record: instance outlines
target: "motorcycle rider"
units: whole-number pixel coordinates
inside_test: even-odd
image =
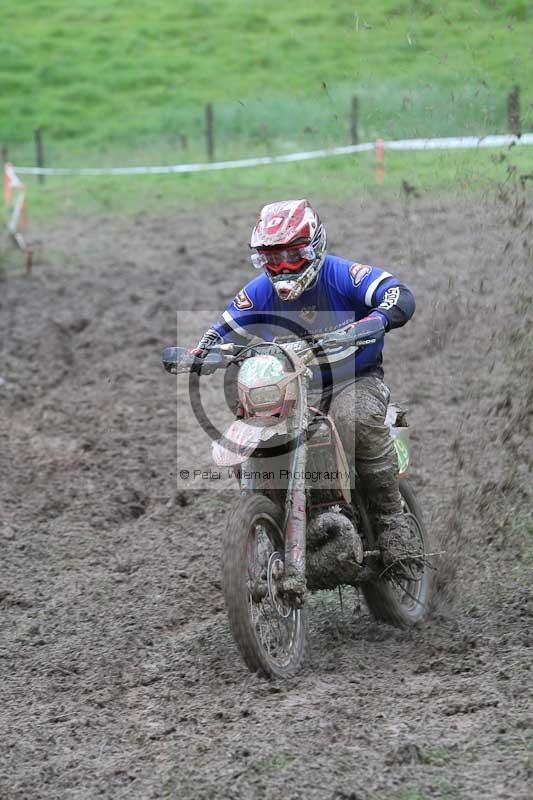
[[[326,230],[315,209],[304,199],[271,203],[263,207],[251,236],[252,264],[263,273],[247,284],[227,307],[219,321],[203,335],[193,353],[202,358],[213,344],[229,341],[243,343],[257,336],[268,341],[273,339],[268,323],[269,315],[282,316],[288,310],[311,335],[354,327],[369,317],[379,320],[384,332],[404,325],[414,314],[415,302],[410,289],[388,271],[372,266],[351,261],[326,253]],[[382,340],[360,348],[350,348],[327,355],[333,383],[330,411],[342,440],[350,466],[357,471],[385,565],[405,576],[420,554],[420,545],[415,541],[403,512],[398,483],[398,463],[393,441],[385,419],[390,392],[383,381]]]

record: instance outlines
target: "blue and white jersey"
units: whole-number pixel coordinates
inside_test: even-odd
[[[267,341],[282,337],[300,338],[342,329],[372,313],[382,317],[386,330],[406,324],[414,312],[415,304],[411,291],[388,271],[365,264],[356,263],[331,255],[327,255],[314,285],[294,301],[286,302],[279,299],[267,275],[263,273],[245,286],[228,306],[212,331],[224,341],[242,343],[255,337]],[[383,341],[357,349],[352,348],[329,352],[327,356],[333,381],[340,382],[373,371],[381,371]],[[318,387],[327,376],[329,370],[319,363],[313,367],[312,387]]]

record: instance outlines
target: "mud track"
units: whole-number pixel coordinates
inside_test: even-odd
[[[0,401],[1,601],[0,797],[6,798],[260,798],[354,800],[445,798],[527,798],[533,776],[528,747],[531,730],[532,558],[526,517],[531,501],[531,215],[524,198],[512,193],[477,203],[405,196],[394,202],[321,209],[331,233],[331,251],[390,266],[413,288],[419,305],[413,323],[388,337],[385,369],[395,397],[409,406],[416,454],[412,476],[429,520],[445,549],[439,603],[429,624],[406,633],[373,622],[355,594],[346,593],[342,613],[336,595],[323,593],[313,597],[308,655],[304,672],[288,684],[268,683],[246,672],[228,632],[221,591],[220,537],[231,498],[175,491],[176,384],[160,367],[160,349],[175,338],[175,308],[221,308],[251,275],[245,245],[255,209],[215,208],[206,234],[204,218],[83,220],[41,230],[33,277],[24,279],[14,266],[0,279],[1,317]]]

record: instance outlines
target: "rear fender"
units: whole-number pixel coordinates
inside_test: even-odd
[[[397,454],[399,478],[403,478],[407,476],[409,468],[410,454],[410,445],[407,428],[393,428],[392,433],[394,445]]]
[[[399,477],[403,478],[408,474],[410,458],[410,440],[405,411],[398,406],[390,404],[387,411],[385,422],[388,426],[391,434],[396,452],[398,463]]]

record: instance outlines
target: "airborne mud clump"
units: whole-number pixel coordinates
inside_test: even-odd
[[[287,684],[268,683],[246,672],[228,632],[221,591],[220,535],[235,497],[175,490],[176,384],[160,367],[160,351],[175,339],[175,308],[222,308],[251,277],[246,244],[255,209],[213,209],[209,231],[203,218],[85,220],[40,231],[33,276],[26,279],[10,268],[1,281],[0,441],[1,563],[0,582],[2,697],[0,712],[0,794],[7,798],[281,798],[383,800],[391,798],[527,798],[533,770],[527,746],[531,730],[532,562],[531,539],[531,415],[533,392],[531,293],[531,209],[518,185],[494,200],[446,201],[406,195],[397,201],[319,208],[330,230],[332,252],[390,267],[414,289],[418,312],[407,327],[390,335],[386,347],[386,373],[395,400],[408,406],[414,446],[413,482],[442,550],[438,601],[430,623],[405,633],[372,621],[354,590],[345,590],[342,611],[336,593],[319,593],[311,599],[308,655],[304,672]],[[187,446],[194,450],[193,420]]]

